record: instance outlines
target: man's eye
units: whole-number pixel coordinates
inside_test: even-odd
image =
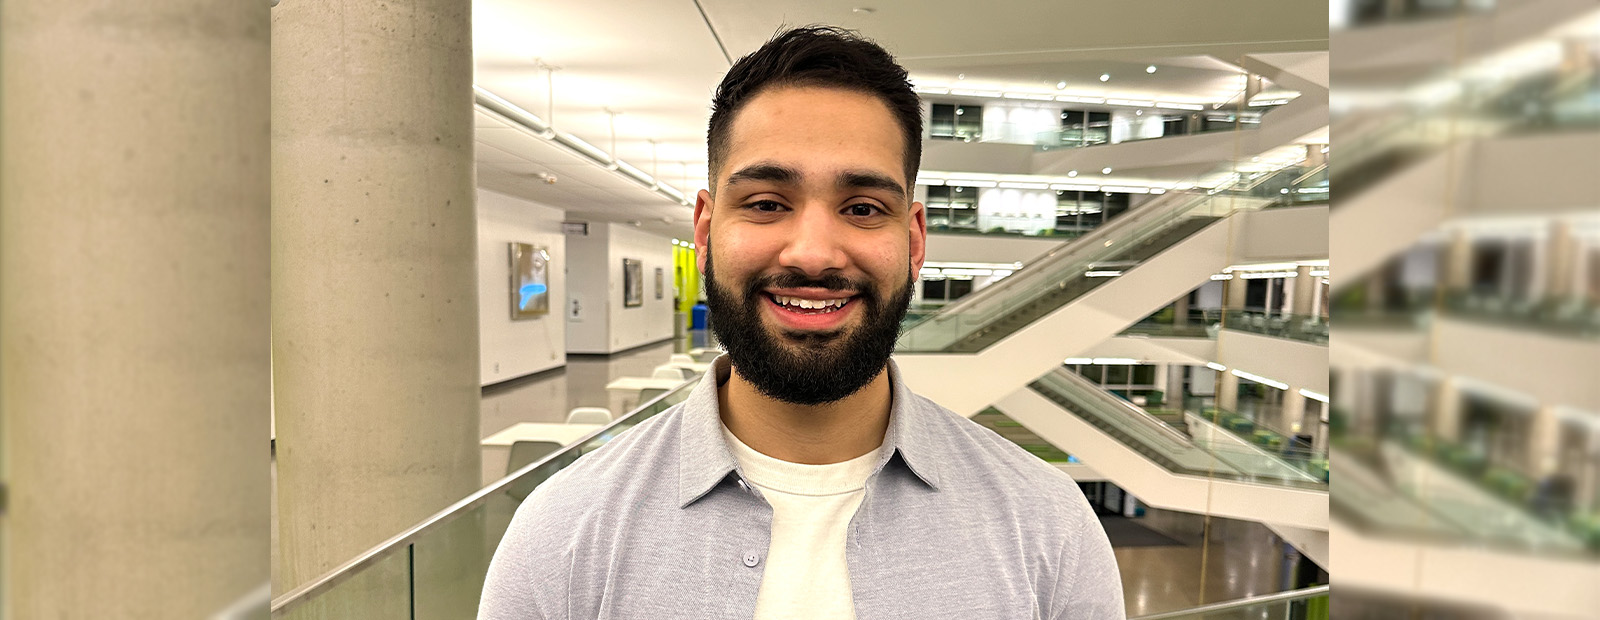
[[[762,200],[746,204],[744,208],[768,213],[780,211],[784,208],[780,203],[768,200]]]
[[[869,217],[876,214],[880,211],[876,206],[869,204],[862,203],[849,206],[845,211],[850,215],[860,217]]]

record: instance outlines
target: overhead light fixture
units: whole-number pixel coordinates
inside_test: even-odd
[[[1206,367],[1219,372],[1226,371],[1227,367],[1218,363],[1212,362],[1207,362],[1205,365]]]
[[[1253,381],[1254,382],[1274,387],[1281,390],[1288,390],[1288,384],[1236,369],[1230,371],[1235,376]]]
[[[1177,109],[1193,111],[1199,111],[1204,109],[1204,105],[1169,102],[1156,102],[1155,107]]]
[[[1084,272],[1085,277],[1114,277],[1122,275],[1123,272],[1118,270],[1093,270]]]
[[[1157,67],[1154,65],[1148,65],[1145,70],[1147,74],[1152,74],[1157,71]]]
[[[1298,390],[1298,393],[1304,397],[1324,403],[1329,403],[1329,396],[1302,388]]]
[[[1082,103],[1099,105],[1106,103],[1104,98],[1082,96],[1070,95],[1063,95],[1056,97],[1057,101],[1065,102]]]
[[[1103,82],[1107,82],[1110,78],[1109,74],[1102,73],[1099,78],[1099,81]]]
[[[1062,81],[1058,81],[1056,85],[1056,89],[1059,90],[1063,90],[1066,86],[1066,82]]]
[[[995,181],[987,180],[957,179],[946,179],[945,184],[951,186],[958,186],[982,188],[994,188],[999,184]]]
[[[1013,182],[1001,182],[997,184],[999,188],[1010,189],[1019,189],[1042,190],[1049,189],[1049,185],[1045,183]]]
[[[1101,170],[1102,174],[1107,174],[1107,175],[1111,173],[1113,169],[1110,167],[1106,167]]]
[[[1147,187],[1127,186],[1103,186],[1102,191],[1110,192],[1140,194],[1147,194],[1151,192],[1151,189]]]
[[[1042,101],[1051,101],[1055,98],[1049,95],[1025,93],[1019,93],[1007,92],[1002,94],[1002,98],[1013,99],[1033,100]]]
[[[1094,360],[1091,358],[1066,358],[1063,363],[1067,365],[1084,365],[1093,364]]]
[[[1066,191],[1087,191],[1091,192],[1100,190],[1099,185],[1063,184],[1053,184],[1049,186],[1050,189]]]
[[[964,73],[958,73],[957,78],[959,80],[964,80],[966,76],[965,75]]]
[[[999,98],[1003,94],[999,91],[976,90],[968,89],[951,89],[950,94],[960,96]]]
[[[1113,105],[1139,107],[1151,107],[1155,105],[1155,102],[1150,100],[1138,100],[1114,98],[1109,98],[1104,101],[1109,105]]]
[[[1070,178],[1074,178],[1078,176],[1078,172],[1075,170],[1071,170],[1066,174]]]
[[[1142,116],[1143,110],[1136,110],[1135,112],[1136,116]]]

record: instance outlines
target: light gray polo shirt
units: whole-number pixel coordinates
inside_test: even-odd
[[[544,483],[520,506],[489,568],[478,617],[485,620],[655,618],[752,619],[771,536],[772,510],[755,488],[747,485],[723,436],[716,387],[729,379],[729,359],[722,356],[687,399],[579,460]],[[884,444],[862,502],[850,524],[846,556],[858,619],[1124,619],[1121,579],[1108,540],[1081,491],[1068,476],[1000,436],[909,391],[891,361],[892,409]]]

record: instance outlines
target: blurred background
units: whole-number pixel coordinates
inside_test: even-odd
[[[404,0],[330,3],[307,0],[3,0],[0,24],[0,618],[473,618],[488,561],[518,505],[548,477],[686,397],[722,349],[709,330],[690,223],[694,193],[707,185],[704,134],[711,94],[730,64],[785,26],[824,22],[857,30],[895,53],[922,99],[924,154],[914,196],[928,208],[928,262],[918,275],[895,358],[911,388],[997,433],[1077,480],[1115,547],[1130,619],[1600,618],[1600,5],[1593,0],[1435,0],[1020,2]]]

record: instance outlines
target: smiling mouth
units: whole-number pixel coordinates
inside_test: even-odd
[[[845,297],[830,299],[808,299],[767,293],[766,296],[776,305],[784,310],[798,314],[826,314],[836,312],[846,307],[854,301],[855,297]]]

